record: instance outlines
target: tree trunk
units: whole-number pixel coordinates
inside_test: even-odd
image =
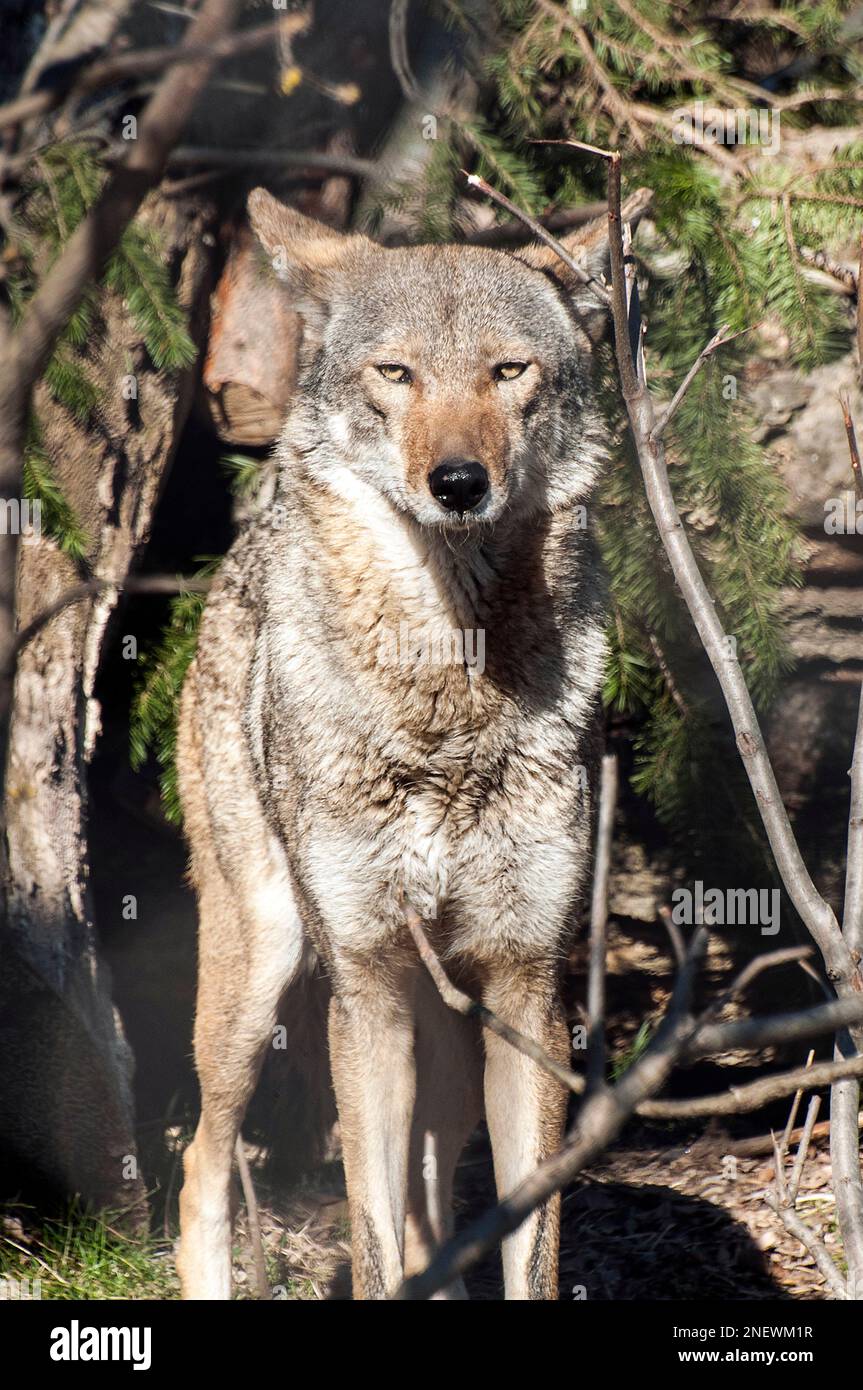
[[[113,590],[63,609],[22,651],[16,673],[5,804],[9,865],[7,929],[0,980],[0,1135],[14,1171],[25,1170],[63,1192],[80,1194],[89,1204],[144,1216],[146,1194],[136,1158],[130,1085],[133,1064],[112,999],[108,971],[97,949],[87,867],[87,771],[99,730],[100,710],[93,691],[118,593]],[[123,581],[146,539],[156,503],[189,409],[195,373],[159,374],[149,361],[122,302],[109,300],[105,306],[106,332],[91,361],[103,392],[98,428],[79,426],[40,389],[37,403],[52,467],[89,538],[88,562],[95,576]],[[199,347],[204,341],[214,239],[206,234],[206,214],[185,204],[153,199],[141,217],[158,225]],[[19,627],[24,625],[79,577],[71,561],[50,538],[23,542],[18,565]],[[118,912],[122,911],[123,884],[117,883]]]

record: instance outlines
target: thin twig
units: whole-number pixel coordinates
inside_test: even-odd
[[[850,405],[847,393],[839,395],[839,401],[842,412],[856,494],[858,498],[863,498],[863,473],[854,423],[850,410]]]
[[[794,1130],[799,1109],[804,1093],[801,1087],[794,1094],[781,1140],[777,1143],[774,1136],[774,1157],[778,1189],[784,1203],[788,1204],[788,1193],[785,1178],[785,1161],[789,1150],[790,1136]],[[814,1060],[814,1050],[810,1050],[806,1063],[806,1068],[811,1068]]]
[[[538,1043],[522,1034],[501,1019],[484,1005],[475,1000],[452,984],[431,944],[421,921],[415,910],[409,906],[405,908],[405,920],[421,959],[433,980],[444,1002],[455,1011],[467,1018],[476,1018],[482,1025],[528,1057],[568,1089],[580,1095],[585,1087],[583,1079],[548,1056]]]
[[[607,306],[610,302],[609,290],[581,266],[561,244],[538,220],[523,212],[504,195],[494,188],[481,176],[462,170],[463,175],[470,186],[477,189],[521,221],[533,232],[534,236],[555,251],[581,284],[590,288],[600,302]]]
[[[493,246],[522,243],[531,235],[531,231],[518,218],[505,222],[499,222],[485,228],[467,231],[460,239],[469,244]],[[537,219],[550,233],[565,232],[575,227],[581,227],[603,215],[605,210],[605,203],[591,202],[568,209],[557,209]]]
[[[617,799],[618,759],[615,753],[607,753],[602,757],[590,921],[590,948],[587,997],[588,1024],[587,1077],[588,1092],[602,1083],[605,1075],[605,981],[607,938],[608,891],[615,812]]]
[[[753,331],[756,325],[745,328],[734,333],[730,333],[730,325],[724,323],[693,363],[665,410],[661,414],[651,434],[653,440],[660,438],[679,407],[687,391],[703,365],[720,347],[746,333]]]
[[[776,1188],[783,1206],[787,1206],[787,1185],[784,1168],[785,1158],[781,1141],[777,1141],[775,1134],[771,1131]]]
[[[801,1139],[797,1151],[788,1185],[788,1201],[791,1206],[795,1206],[800,1183],[814,1127],[822,1099],[818,1096],[813,1096],[810,1101]]]
[[[630,345],[635,365],[637,378],[642,384],[646,382],[646,373],[644,353],[644,325],[642,320],[635,262],[632,252],[632,231],[631,224],[624,220],[622,234],[627,312],[630,329]]]
[[[811,953],[811,947],[803,946],[781,948],[755,956],[743,967],[709,1007],[706,1017],[713,1018],[727,1005],[744,991],[765,971],[784,964],[799,963]]]
[[[661,905],[658,909],[658,915],[669,937],[676,965],[680,966],[685,956],[685,943],[683,935],[679,927],[673,920],[671,912],[667,905]]]
[[[256,1195],[242,1137],[238,1134],[235,1146],[235,1154],[246,1206],[250,1240],[252,1247],[259,1299],[268,1301],[273,1299],[267,1276],[266,1265]]]
[[[795,1128],[799,1108],[804,1092],[799,1089],[794,1095],[780,1145],[780,1153],[783,1162],[789,1150],[790,1138]],[[814,1051],[810,1051],[806,1065],[811,1066],[814,1060]]]

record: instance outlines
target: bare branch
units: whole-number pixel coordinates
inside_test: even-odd
[[[237,149],[226,150],[194,146],[179,146],[168,155],[167,166],[171,169],[193,165],[205,168],[232,170],[261,168],[266,169],[298,168],[346,175],[373,180],[382,176],[380,166],[374,161],[348,155],[310,150],[297,150]]]
[[[815,1064],[810,1068],[803,1067],[757,1080],[742,1086],[731,1086],[726,1093],[680,1100],[647,1100],[639,1105],[638,1113],[649,1118],[694,1118],[747,1113],[792,1094],[799,1089],[809,1089],[830,1084],[842,1077],[863,1075],[863,1058],[856,1056],[851,1058]]]
[[[762,970],[800,956],[800,948],[789,948],[764,955],[750,964],[692,1028],[681,1054],[682,1061],[692,1061],[709,1054],[737,1048],[750,1050],[834,1031],[839,1024],[863,1021],[863,998],[855,997],[788,1014],[716,1024],[709,1021],[715,1012]],[[421,958],[445,1003],[463,1016],[473,1018],[533,1061],[575,1095],[585,1094],[585,1078],[556,1062],[534,1041],[504,1022],[498,1016],[452,984],[437,955],[416,912],[410,907],[405,909],[406,922]],[[770,1077],[742,1088],[731,1088],[727,1095],[690,1100],[648,1101],[636,1104],[637,1113],[654,1118],[686,1117],[730,1113],[743,1113],[799,1089],[804,1068]],[[857,1075],[859,1058],[820,1065],[815,1085],[827,1084],[841,1076]]]
[[[830,1101],[830,1149],[832,1181],[838,1220],[848,1269],[849,1283],[857,1298],[863,1297],[863,1189],[858,1122],[860,1110],[860,1085],[856,1078],[863,1074],[863,1068],[832,1086]],[[844,1030],[837,1034],[834,1052],[836,1064],[863,1063],[848,1032]]]
[[[561,1149],[538,1167],[511,1194],[450,1241],[438,1253],[425,1271],[405,1281],[395,1295],[395,1299],[411,1301],[426,1299],[458,1277],[520,1225],[529,1214],[560,1189],[612,1142],[638,1104],[664,1084],[694,1027],[688,1013],[695,967],[705,951],[707,935],[702,927],[695,934],[684,966],[680,971],[666,1017],[643,1056],[624,1075],[614,1088],[603,1087],[585,1101],[574,1127]]]
[[[802,1089],[798,1089],[794,1095],[780,1143],[776,1152],[777,1176],[781,1181],[782,1196],[785,1197],[784,1172],[784,1160],[789,1150],[792,1135],[795,1131],[797,1117],[804,1093]],[[814,1061],[814,1050],[810,1050],[806,1064],[807,1068],[811,1066]],[[802,1139],[805,1125],[798,1136],[798,1144]]]
[[[820,1107],[821,1099],[818,1095],[810,1100],[802,1135],[798,1147],[788,1186],[788,1200],[791,1206],[795,1206],[800,1183],[814,1127]]]
[[[709,1023],[700,1026],[694,1038],[689,1058],[701,1057],[733,1050],[755,1050],[771,1046],[780,1046],[834,1032],[837,1028],[863,1023],[863,998],[851,997],[789,1013],[782,1013],[762,1018],[749,1018],[721,1024]]]
[[[761,1135],[739,1140],[733,1140],[726,1143],[724,1152],[741,1157],[749,1157],[769,1153],[771,1149],[771,1135]],[[816,1124],[813,1130],[813,1138],[818,1139],[829,1137],[830,1121],[826,1120]],[[789,1136],[789,1143],[798,1142],[802,1135],[802,1127],[793,1130]],[[863,1129],[863,1113],[858,1118],[858,1127]]]
[[[422,961],[432,978],[444,1002],[455,1011],[468,1018],[476,1018],[482,1025],[528,1057],[567,1088],[578,1095],[584,1091],[583,1079],[551,1058],[536,1042],[517,1031],[482,1004],[476,1001],[452,984],[430,942],[418,914],[409,905],[405,910],[405,919]]]
[[[685,943],[683,935],[679,927],[673,920],[670,909],[665,905],[661,905],[658,910],[659,917],[668,934],[676,964],[681,965],[685,955]]]
[[[207,593],[211,585],[211,580],[191,577],[154,576],[128,577],[121,581],[96,578],[71,586],[60,594],[57,599],[43,609],[23,628],[17,633],[3,675],[11,678],[21,651],[53,618],[70,605],[112,589],[138,595],[165,595],[185,593]]]
[[[466,243],[493,246],[523,243],[532,233],[518,218],[507,222],[499,222],[487,228],[467,232],[462,238]],[[582,226],[605,214],[605,203],[591,202],[568,209],[559,209],[537,219],[550,233],[567,231],[576,226]]]
[[[811,947],[796,946],[763,953],[751,959],[733,979],[730,985],[723,989],[717,998],[709,1007],[706,1017],[713,1018],[730,1002],[749,987],[760,974],[767,970],[780,965],[794,962],[802,964],[804,959],[811,954]]]
[[[307,16],[294,14],[209,42],[190,42],[178,47],[174,45],[114,54],[83,67],[73,67],[65,81],[60,77],[50,85],[18,97],[0,107],[0,131],[46,114],[60,106],[70,95],[79,98],[126,81],[135,81],[177,65],[187,65],[203,58],[217,62],[254,51],[286,32],[294,36],[307,27]]]
[[[587,1083],[588,1091],[603,1083],[605,1072],[605,1044],[604,1029],[605,1007],[605,977],[607,942],[608,890],[615,811],[617,798],[618,760],[615,753],[606,753],[602,758],[597,823],[597,839],[593,878],[590,924],[590,950],[587,999],[588,1019]]]
[[[653,430],[651,438],[655,440],[662,436],[689,388],[704,363],[721,347],[743,334],[752,331],[756,325],[731,334],[729,324],[724,324],[701,352],[691,367],[666,408],[661,415]]]
[[[863,498],[863,470],[861,470],[861,463],[855,428],[847,395],[839,395],[839,401],[843,416],[856,494],[859,498]]]
[[[783,1205],[779,1197],[773,1191],[766,1191],[764,1198],[765,1202],[779,1217],[787,1229],[807,1250],[812,1256],[820,1272],[838,1300],[845,1301],[848,1297],[848,1293],[843,1279],[823,1242],[792,1209]]]
[[[505,1236],[611,1142],[632,1112],[651,1118],[693,1118],[723,1114],[744,1113],[799,1089],[828,1084],[840,1075],[863,1075],[863,1058],[799,1069],[728,1090],[726,1095],[679,1101],[649,1099],[664,1083],[676,1063],[698,1053],[697,1040],[702,1034],[715,1043],[743,1024],[709,1025],[686,1018],[693,966],[707,939],[702,928],[694,937],[681,970],[669,1011],[650,1048],[613,1090],[599,1085],[585,1102],[575,1128],[560,1151],[535,1171],[518,1189],[463,1234],[443,1247],[424,1272],[405,1283],[396,1297],[404,1299],[424,1299],[451,1282]],[[419,953],[445,1003],[466,1017],[474,1017],[519,1051],[525,1054],[577,1095],[585,1091],[583,1078],[554,1062],[533,1040],[526,1038],[451,983],[414,909],[406,908],[406,921]],[[793,1029],[804,1019],[812,1031],[833,1031],[838,1016],[835,1003],[783,1017],[783,1027]],[[782,950],[763,957],[760,969],[798,957],[799,950]],[[758,1030],[771,1036],[776,1032],[773,1019],[746,1021],[757,1046]],[[726,992],[726,998],[759,972],[755,961]],[[843,1015],[863,1011],[863,1000],[843,1001]],[[622,1116],[612,1097],[626,1096],[626,1111]],[[650,1055],[652,1062],[647,1072],[638,1070]],[[637,1082],[627,1081],[637,1071]]]
[[[590,288],[600,302],[607,306],[610,302],[609,290],[586,271],[546,229],[540,222],[522,211],[504,195],[494,188],[483,177],[461,170],[463,175],[470,186],[476,188],[521,221],[530,229],[535,237],[553,249],[581,284]]]

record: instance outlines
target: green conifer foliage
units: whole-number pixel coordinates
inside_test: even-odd
[[[132,766],[137,769],[145,763],[150,752],[154,752],[159,765],[163,807],[166,817],[175,824],[182,822],[177,781],[176,756],[177,720],[181,690],[189,666],[195,655],[199,627],[206,596],[202,593],[183,592],[171,601],[168,621],[155,647],[140,655],[141,675],[132,706],[130,725],[130,749]],[[195,578],[208,578],[216,572],[221,557],[207,557],[201,559]]]
[[[168,820],[179,826],[182,819],[175,760],[177,723],[182,685],[196,650],[198,629],[206,595],[199,593],[183,593],[171,601],[168,621],[153,649],[142,654],[140,676],[132,706],[130,724],[131,761],[134,768],[142,767],[150,752],[154,753],[159,767],[163,809]],[[260,481],[261,465],[258,459],[241,453],[224,455],[221,461],[233,495],[241,501],[253,498]],[[197,578],[211,578],[219,568],[220,556],[201,557]]]
[[[748,364],[760,350],[759,325],[765,321],[785,335],[789,362],[806,371],[850,347],[850,321],[843,301],[807,278],[800,248],[829,249],[858,236],[863,214],[863,147],[847,144],[839,157],[801,171],[777,138],[774,156],[735,162],[728,147],[680,141],[680,109],[744,111],[754,124],[767,107],[764,89],[744,75],[733,46],[745,24],[780,71],[801,54],[812,60],[792,89],[781,119],[786,130],[859,119],[860,57],[842,29],[851,4],[759,6],[757,15],[733,25],[710,16],[708,7],[651,0],[497,0],[498,42],[482,76],[494,82],[494,97],[485,119],[486,136],[506,151],[506,175],[472,165],[532,213],[605,197],[605,166],[598,157],[532,142],[571,139],[624,150],[624,193],[645,185],[655,190],[650,227],[636,242],[650,386],[666,400],[707,342],[722,325],[748,332],[720,351],[699,374],[673,421],[668,440],[674,492],[695,550],[758,705],[767,706],[790,664],[781,623],[782,589],[800,582],[799,546],[783,487],[754,437],[745,395]],[[613,362],[604,358],[604,397],[610,429],[618,442],[594,512],[614,599],[605,698],[608,709],[637,719],[635,789],[652,800],[663,819],[695,838],[706,832],[692,806],[704,802],[704,785],[722,782],[718,795],[733,797],[734,789],[692,627],[672,579],[646,503],[640,471],[626,444]],[[423,230],[428,235],[435,224],[434,198],[445,200],[449,226],[457,225],[456,187],[438,190],[439,180],[413,196],[424,207]],[[463,130],[453,121],[447,135],[467,154]],[[461,5],[447,5],[453,22],[467,24]]]
[[[105,288],[122,296],[149,355],[157,369],[170,371],[189,366],[197,353],[186,327],[185,315],[174,294],[156,234],[134,221],[127,229],[107,268],[102,287],[94,287],[84,296],[61,335],[43,378],[53,399],[83,425],[96,419],[101,394],[91,365],[103,326],[100,314],[100,291]],[[18,321],[44,273],[57,256],[98,195],[105,173],[92,146],[69,142],[49,146],[34,163],[20,207],[14,258],[6,287],[13,317]],[[42,526],[75,561],[84,562],[89,542],[63,495],[45,448],[38,419],[31,412],[25,448],[24,487],[26,497],[42,500]]]

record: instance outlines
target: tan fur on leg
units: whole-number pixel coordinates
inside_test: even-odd
[[[424,972],[418,984],[416,1001],[417,1035],[416,1046],[417,1100],[412,1124],[408,1203],[405,1242],[405,1276],[423,1271],[434,1254],[440,1238],[447,1239],[452,1233],[452,1192],[455,1167],[466,1142],[482,1115],[482,1043],[478,1027],[444,1006],[432,982]],[[426,1167],[433,1163],[442,1230],[438,1233],[433,1230],[428,1209],[429,1182]],[[435,1297],[442,1300],[467,1298],[463,1281],[459,1281]],[[426,1135],[433,1135],[434,1154],[427,1153]]]
[[[493,1153],[496,1185],[501,1199],[561,1145],[568,1101],[564,1089],[533,1062],[494,1034],[486,1034],[485,1106]],[[488,982],[483,1002],[503,1019],[538,1041],[547,1053],[562,1063],[568,1062],[569,1038],[551,969],[543,965],[536,968],[496,972]],[[502,1245],[506,1300],[553,1300],[557,1298],[560,1199],[558,1195],[534,1213]]]

